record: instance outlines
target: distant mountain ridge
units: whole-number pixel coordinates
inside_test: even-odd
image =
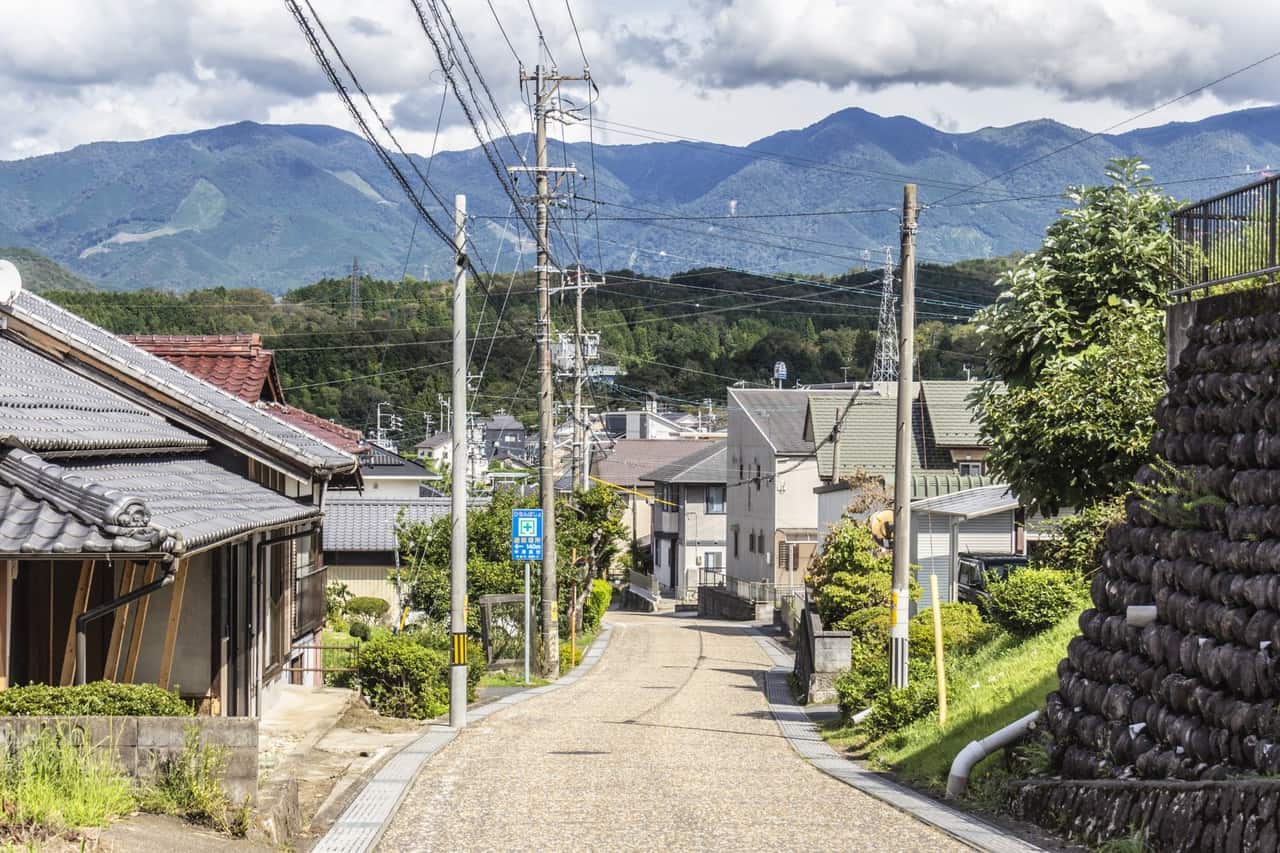
[[[29,246],[90,281],[110,289],[256,286],[276,293],[349,270],[354,257],[370,275],[397,280],[404,274],[445,278],[453,267],[449,250],[423,228],[415,228],[410,204],[361,138],[337,128],[311,125],[274,126],[245,123],[127,143],[103,142],[0,165],[0,245]],[[950,134],[906,117],[885,117],[850,107],[803,129],[781,131],[743,148],[679,141],[595,146],[595,182],[579,181],[577,195],[599,194],[598,210],[580,201],[577,223],[559,208],[553,241],[562,262],[580,254],[586,265],[664,275],[706,265],[766,272],[833,273],[879,262],[878,247],[894,243],[902,182],[915,178],[926,204],[1081,138],[1085,132],[1049,120]],[[1194,199],[1249,180],[1246,176],[1191,183],[1187,179],[1240,173],[1280,163],[1280,107],[1266,107],[1099,137],[924,211],[920,225],[920,257],[944,261],[1034,249],[1060,203],[1056,197],[1069,183],[1100,183],[1107,158],[1141,155],[1178,196]],[[532,265],[531,245],[481,150],[437,153],[430,179],[442,199],[467,194],[474,241],[485,266],[505,270]],[[551,144],[551,162],[572,162],[589,175],[592,153],[586,144]],[[761,213],[867,211],[804,217],[757,218]],[[499,146],[508,163],[526,146],[527,136]]]

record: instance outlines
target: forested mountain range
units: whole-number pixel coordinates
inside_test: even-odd
[[[556,208],[553,243],[562,264],[578,258],[595,269],[630,269],[657,276],[700,266],[837,275],[879,260],[880,246],[894,242],[903,180],[918,179],[925,209],[920,222],[920,256],[935,261],[1000,255],[1035,248],[1068,183],[1101,183],[1105,161],[1115,156],[1142,156],[1151,164],[1153,176],[1179,197],[1196,198],[1248,180],[1244,173],[1280,164],[1280,106],[1097,137],[1015,171],[1003,173],[1083,138],[1084,131],[1046,120],[963,133],[946,133],[906,117],[881,117],[859,109],[845,109],[802,129],[779,132],[742,148],[679,140],[633,144],[551,146],[551,161],[576,163],[584,177],[565,191],[603,202]],[[189,289],[212,286],[253,287],[277,294],[349,270],[354,257],[373,278],[445,277],[452,265],[448,248],[416,226],[408,202],[362,139],[328,126],[268,126],[245,123],[137,142],[104,142],[0,165],[0,245],[30,246],[105,289]],[[532,265],[530,241],[481,150],[438,153],[430,167],[431,184],[449,204],[455,192],[468,194],[476,253],[485,265],[504,271]],[[509,164],[529,145],[523,135],[498,146]],[[957,190],[992,178],[970,193]]]
[[[659,280],[631,271],[609,272],[603,285],[585,295],[585,326],[601,333],[602,363],[618,365],[626,372],[612,385],[593,383],[587,398],[593,408],[638,405],[653,392],[665,406],[692,409],[708,398],[722,407],[729,384],[768,384],[773,362],[786,361],[792,382],[815,383],[867,378],[872,362],[881,285],[879,269],[831,277],[756,276],[716,269],[697,269]],[[350,278],[328,278],[277,297],[260,290],[217,288],[175,293],[153,291],[53,292],[48,297],[119,334],[167,334],[262,333],[276,354],[287,401],[361,430],[370,428],[377,402],[391,402],[405,418],[404,441],[415,442],[426,430],[425,414],[440,424],[438,395],[448,395],[451,324],[449,282],[360,279],[358,308],[353,313]],[[483,413],[508,410],[532,424],[536,401],[535,327],[536,299],[533,274],[522,273],[474,283],[468,306],[472,335],[470,372],[478,376],[474,407]],[[957,377],[983,369],[968,317],[995,297],[993,281],[1010,257],[942,267],[923,263],[918,270],[918,350],[921,377]],[[571,327],[572,304],[556,301],[554,323],[558,331]]]

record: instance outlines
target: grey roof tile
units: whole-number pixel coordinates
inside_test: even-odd
[[[60,553],[155,552],[182,553],[249,532],[320,516],[319,508],[290,499],[200,458],[129,459],[109,462],[75,460],[59,465],[26,451],[11,449],[0,452],[0,553]]]
[[[90,359],[98,360],[127,375],[134,377],[172,399],[176,404],[199,412],[228,428],[275,448],[281,455],[306,468],[348,471],[356,468],[355,458],[312,435],[200,379],[163,359],[127,342],[86,320],[24,289],[9,312]]]
[[[0,337],[0,444],[16,445],[37,451],[150,450],[173,448],[200,449],[206,446],[205,440],[170,424],[162,418],[106,388],[74,373],[66,367],[7,338]]]
[[[709,439],[617,439],[604,457],[598,457],[593,464],[595,476],[610,483],[626,487],[648,486],[647,482],[642,481],[651,471],[687,456],[705,446]]]
[[[806,455],[814,452],[814,443],[804,437],[805,418],[809,397],[822,393],[796,389],[742,389],[730,388],[729,393],[729,408],[738,408],[748,415],[779,454],[788,455]],[[846,400],[851,392],[825,392]]]
[[[372,499],[339,499],[336,492],[325,503],[325,519],[323,529],[324,551],[329,552],[391,552],[397,548],[395,528],[402,509],[408,521],[431,522],[439,518],[448,517],[451,512],[451,497],[425,498],[413,500]],[[472,499],[467,503],[471,508],[487,505],[487,500]]]
[[[706,446],[672,463],[655,469],[640,478],[645,481],[656,482],[696,484],[710,484],[725,483],[727,479],[727,458],[726,441],[705,441]]]

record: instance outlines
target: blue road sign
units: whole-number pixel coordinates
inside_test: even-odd
[[[511,557],[513,561],[539,561],[543,559],[543,511],[539,509],[513,509],[512,516]]]

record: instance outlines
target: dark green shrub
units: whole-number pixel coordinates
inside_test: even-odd
[[[385,599],[372,596],[361,596],[350,599],[344,608],[347,615],[368,621],[380,620],[389,611],[390,605]]]
[[[970,649],[991,635],[991,626],[983,621],[979,610],[972,603],[952,602],[940,605],[944,651],[949,653]],[[933,615],[931,610],[926,610],[914,617],[909,624],[910,655],[920,658],[932,658],[934,653]]]
[[[608,610],[612,595],[612,587],[607,581],[600,579],[594,579],[591,583],[590,591],[584,603],[583,610],[583,621],[584,629],[590,630],[599,626],[604,614]]]
[[[405,634],[378,634],[361,647],[357,674],[361,689],[373,707],[383,715],[418,719],[427,719],[441,715],[448,709],[448,660],[445,653],[424,646]]]
[[[355,621],[349,626],[348,631],[351,636],[359,640],[368,641],[372,634],[372,628],[368,623],[361,621]]]
[[[1033,561],[1036,566],[1074,571],[1084,577],[1090,577],[1099,569],[1105,536],[1110,527],[1124,521],[1124,496],[1103,500],[1080,509],[1076,514],[1055,518],[1049,528],[1057,534],[1041,540],[1040,551]]]
[[[176,695],[151,684],[120,684],[109,682],[94,682],[89,684],[60,687],[38,684],[11,688],[0,693],[0,716],[190,716],[194,714],[193,708]]]
[[[1022,635],[1031,635],[1052,627],[1073,611],[1083,607],[1086,591],[1079,575],[1068,571],[1038,568],[1029,568],[1011,573],[1006,580],[994,583],[990,587],[991,600],[990,611],[996,622],[1011,633]]]
[[[937,685],[932,673],[928,677],[910,678],[905,689],[886,689],[874,703],[872,712],[864,723],[871,737],[876,738],[898,730],[932,713],[937,707]]]

